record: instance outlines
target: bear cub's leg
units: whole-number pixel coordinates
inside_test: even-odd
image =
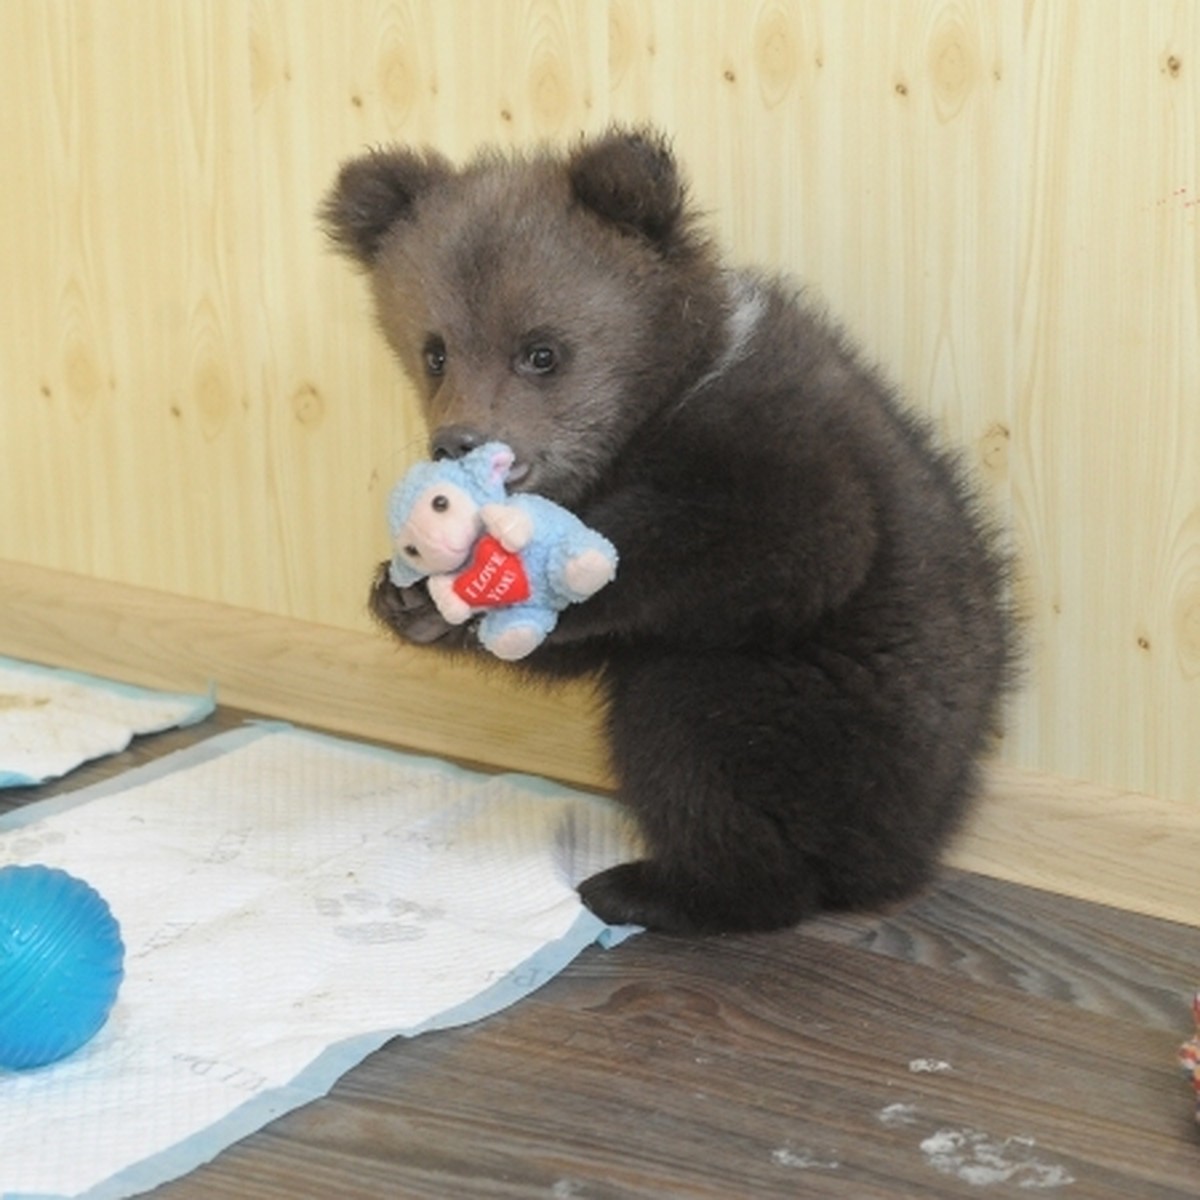
[[[824,909],[878,907],[904,898],[929,882],[943,836],[960,809],[969,781],[941,771],[934,756],[916,753],[902,715],[871,684],[863,691],[798,657],[712,652],[624,656],[608,670],[608,726],[621,799],[636,812],[647,846],[646,858],[608,869],[584,881],[579,890],[585,904],[603,920],[681,934],[786,928]],[[917,706],[899,700],[906,713]]]
[[[736,655],[683,655],[625,659],[609,667],[608,726],[621,800],[635,811],[646,842],[647,858],[599,872],[579,886],[585,905],[610,924],[638,924],[664,932],[687,933],[768,929],[789,926],[815,913],[820,906],[819,879],[806,862],[809,853],[819,854],[819,837],[805,839],[800,818],[807,784],[803,751],[792,745],[794,710],[778,692],[774,668],[758,668]]]

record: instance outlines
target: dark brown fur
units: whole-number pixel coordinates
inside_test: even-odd
[[[485,437],[511,443],[525,474],[520,485],[568,505],[615,544],[621,556],[617,580],[588,602],[565,611],[553,636],[519,668],[540,676],[596,675],[604,691],[614,771],[647,839],[647,858],[596,874],[580,887],[585,902],[603,918],[680,932],[778,928],[827,908],[880,906],[923,885],[977,785],[977,762],[995,725],[1014,654],[1001,565],[956,465],[839,333],[786,282],[727,271],[697,226],[669,147],[651,131],[614,131],[563,154],[483,155],[459,170],[436,154],[393,148],[347,163],[322,212],[330,237],[369,273],[382,329],[423,396],[435,447],[452,454]],[[400,637],[461,651],[471,636],[447,629],[420,590],[398,592],[379,571],[372,609]]]

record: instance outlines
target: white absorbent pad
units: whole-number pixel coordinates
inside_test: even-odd
[[[633,834],[614,803],[529,777],[478,775],[450,765],[275,725],[256,725],[232,731],[99,785],[0,816],[0,865],[45,863],[84,878],[107,899],[123,930],[126,976],[108,1024],[74,1056],[32,1072],[0,1072],[0,1196],[124,1198],[178,1176],[278,1115],[326,1092],[341,1074],[390,1038],[472,1021],[511,1004],[546,981],[593,941],[610,944],[631,931],[611,929],[583,908],[574,888],[586,875],[634,855]]]
[[[140,688],[82,674],[0,657],[0,787],[36,784],[62,775],[88,760],[125,749],[133,736],[197,722],[214,711],[213,695],[179,695]]]

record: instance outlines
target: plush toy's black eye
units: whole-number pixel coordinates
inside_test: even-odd
[[[447,359],[446,347],[443,339],[437,335],[430,335],[426,340],[423,349],[423,354],[426,372],[433,377],[441,376],[445,370]]]
[[[442,494],[435,495],[431,502],[431,506],[434,511],[439,513],[447,511],[450,506],[450,502],[448,497]]]
[[[536,344],[527,347],[524,353],[523,364],[527,370],[535,374],[544,375],[552,373],[558,367],[558,354],[552,346],[541,344]]]
[[[418,559],[421,557],[419,549],[414,545],[409,545],[403,546],[403,553],[407,558],[414,559]]]

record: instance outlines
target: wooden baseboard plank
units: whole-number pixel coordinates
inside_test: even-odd
[[[520,690],[502,674],[396,646],[380,634],[338,629],[5,561],[0,564],[0,653],[172,690],[200,690],[215,682],[220,700],[254,712],[499,769],[541,774],[594,789],[611,786],[587,689]],[[990,771],[987,794],[950,854],[951,865],[992,877],[1200,927],[1200,810],[1002,764]]]
[[[949,855],[952,865],[981,874],[1200,928],[1200,810],[1153,797],[997,763],[989,772],[985,796]]]
[[[11,562],[0,562],[0,653],[170,690],[202,690],[215,683],[219,701],[258,713],[500,769],[545,775],[587,786],[603,786],[607,775],[586,688],[520,689],[500,671],[486,671],[398,645],[380,633],[345,630]]]

